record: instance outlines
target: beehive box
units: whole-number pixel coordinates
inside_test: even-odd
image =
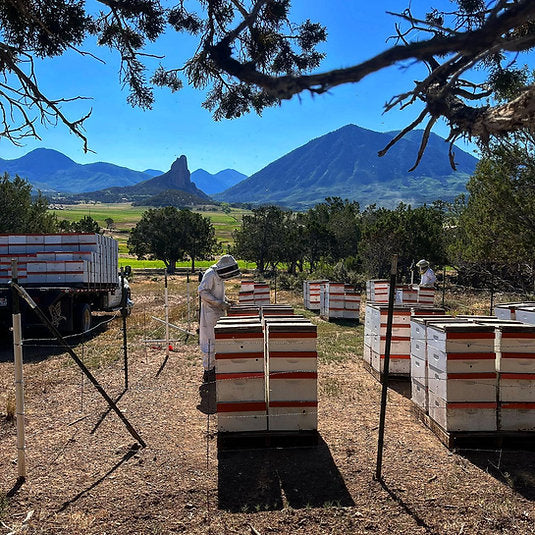
[[[535,306],[521,306],[516,309],[515,314],[515,318],[520,321],[527,324],[535,325]]]
[[[535,306],[535,302],[515,302],[511,303],[501,303],[496,305],[494,309],[494,315],[500,319],[512,320],[516,320],[516,310],[519,308]]]

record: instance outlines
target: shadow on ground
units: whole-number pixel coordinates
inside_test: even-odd
[[[533,450],[529,452],[523,451],[510,451],[502,450],[500,451],[486,451],[462,452],[462,455],[468,460],[527,499],[531,501],[535,501],[535,456]]]
[[[197,409],[201,412],[208,415],[215,414],[217,409],[216,398],[216,382],[210,382],[208,383],[203,383],[199,388],[200,403],[197,405]]]
[[[343,506],[352,506],[354,502],[332,457],[328,446],[320,437],[317,447],[286,449],[269,449],[241,451],[218,451],[218,508],[230,512],[252,512],[264,510],[279,510],[286,506],[296,509],[308,507]]]
[[[402,378],[398,379],[399,378],[389,378],[389,382],[388,384],[389,388],[393,390],[402,396],[410,400],[411,398],[411,385],[410,380]]]

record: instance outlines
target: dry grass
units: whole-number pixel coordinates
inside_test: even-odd
[[[163,327],[150,316],[163,317],[163,278],[135,278],[131,284],[136,305],[129,321],[130,388],[118,404],[148,445],[142,450],[130,451],[133,440],[115,415],[108,415],[92,434],[106,406],[86,380],[82,387],[80,370],[69,364],[69,357],[51,347],[25,351],[25,368],[29,479],[9,501],[5,497],[16,479],[14,426],[0,425],[0,517],[8,526],[18,526],[22,532],[60,535],[112,533],[116,535],[185,533],[189,535],[252,534],[251,526],[263,535],[390,534],[490,535],[496,533],[535,534],[535,462],[532,456],[515,452],[469,452],[462,456],[449,451],[411,415],[411,401],[395,389],[389,390],[383,486],[374,479],[380,385],[363,369],[361,360],[362,326],[324,322],[303,308],[300,294],[281,292],[277,300],[292,304],[318,325],[320,349],[319,374],[319,427],[322,441],[318,448],[229,452],[218,451],[215,429],[216,417],[203,412],[200,354],[194,342],[178,342],[164,369],[158,374],[166,352],[143,345],[143,338],[163,336]],[[116,398],[122,390],[122,343],[121,322],[115,319],[106,330],[84,340],[84,355],[100,383]],[[180,326],[188,325],[185,277],[169,278],[170,320]],[[12,385],[12,366],[8,355],[0,361],[0,393]],[[195,317],[196,283],[191,281],[191,314]],[[451,302],[468,307],[471,301],[454,295]],[[238,282],[229,284],[229,294],[237,298]],[[24,527],[21,523],[31,509],[36,512]],[[83,342],[75,340],[75,351],[80,355]]]
[[[16,401],[15,396],[11,393],[7,393],[5,396],[5,418],[7,422],[12,422],[15,420],[16,406]]]

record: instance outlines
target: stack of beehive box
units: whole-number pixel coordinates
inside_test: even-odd
[[[261,316],[222,318],[216,326],[216,386],[218,421],[218,429],[222,432],[251,431],[296,431],[317,429],[317,377],[316,326],[301,316],[292,315],[269,315],[269,309]]]
[[[374,280],[368,280],[366,283],[366,294],[368,302],[381,303],[388,303],[389,290],[390,284],[388,280],[376,279]]]
[[[497,379],[494,346],[494,326],[465,321],[456,323],[433,323],[427,326],[428,387],[429,393],[429,416],[445,430],[464,431],[493,431],[497,429],[496,415],[497,401]]]
[[[360,312],[360,307],[361,299],[360,295],[354,287],[346,283],[345,288],[344,313],[344,319],[359,320]]]
[[[524,324],[505,324],[497,327],[495,348],[497,356],[496,363],[499,387],[499,396],[498,429],[506,431],[535,431],[535,326]]]
[[[114,239],[97,234],[75,233],[77,234],[36,234],[0,235],[0,283],[7,283],[11,278],[11,259],[17,259],[20,283],[32,285],[103,285],[116,284],[118,269],[118,244]]]
[[[457,322],[460,320],[448,315],[412,316],[410,322],[410,367],[411,387],[412,401],[423,410],[427,413],[429,404],[428,399],[427,340],[427,326],[431,323],[436,323]]]
[[[266,343],[265,348],[267,374],[269,378],[267,391],[268,407],[268,425],[270,430],[284,431],[309,430],[317,429],[317,327],[310,322],[304,321],[295,322],[290,317],[287,322],[273,321],[266,317],[265,330]]]
[[[215,328],[216,350],[216,390],[218,421],[218,430],[233,432],[240,431],[258,431],[267,429],[267,407],[265,397],[264,338],[259,316],[246,319],[227,322],[218,322]]]
[[[327,280],[307,280],[303,282],[303,287],[304,305],[306,309],[314,311],[320,311],[320,292],[322,284],[328,282]]]
[[[394,306],[394,311],[392,329],[392,335],[390,351],[390,373],[408,377],[410,373],[411,330],[410,325],[411,316],[426,315],[443,315],[445,309],[429,307]],[[365,314],[364,343],[363,358],[373,369],[380,373],[384,372],[384,365],[388,311],[388,304],[367,303]]]
[[[395,293],[395,302],[399,305],[412,305],[417,304],[427,306],[432,306],[434,302],[435,292],[435,288],[416,285],[405,285],[401,284],[396,286]],[[366,284],[367,301],[377,303],[388,303],[390,283],[388,280],[369,280]]]
[[[270,303],[270,288],[269,283],[252,281],[241,281],[241,285],[239,293],[239,304],[247,304],[262,305]]]
[[[239,292],[239,303],[247,305],[254,305],[254,287],[255,283],[254,281],[242,280],[241,285]]]
[[[345,287],[344,283],[327,282],[321,285],[320,292],[320,317],[327,320],[334,318],[343,318],[345,309]]]

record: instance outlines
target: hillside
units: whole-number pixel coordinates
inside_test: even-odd
[[[45,192],[54,191],[68,193],[75,193],[92,191],[115,186],[129,186],[149,179],[151,175],[109,163],[101,162],[86,164],[78,164],[59,151],[43,148],[34,150],[19,158],[11,160],[0,159],[0,173],[6,172],[12,176],[16,174],[29,181],[35,188]]]
[[[275,203],[297,208],[305,208],[323,200],[326,196],[338,196],[359,201],[363,207],[372,203],[392,207],[401,201],[413,204],[420,204],[440,199],[447,201],[464,192],[467,179],[474,171],[477,159],[460,149],[456,149],[457,172],[449,167],[448,144],[439,136],[432,134],[422,162],[415,171],[408,173],[416,158],[422,131],[414,132],[398,142],[384,157],[379,158],[377,154],[394,136],[396,132],[380,133],[353,125],[348,125],[313,140],[278,159],[250,177],[220,194],[214,195],[217,200],[229,202]]]
[[[191,173],[191,179],[197,187],[207,194],[210,195],[222,192],[247,178],[247,176],[233,169],[226,169],[215,174],[211,174],[203,169],[199,169]]]
[[[202,204],[211,201],[208,196],[191,182],[191,175],[188,168],[186,155],[181,155],[172,165],[169,171],[160,175],[141,182],[132,186],[124,187],[107,188],[99,191],[95,191],[76,196],[79,200],[93,200],[103,202],[126,202],[131,201],[140,204],[146,204],[153,196],[159,196],[158,201],[160,204],[162,200],[160,197],[163,192],[174,190],[187,194],[181,197],[180,203],[185,202],[189,205]]]

